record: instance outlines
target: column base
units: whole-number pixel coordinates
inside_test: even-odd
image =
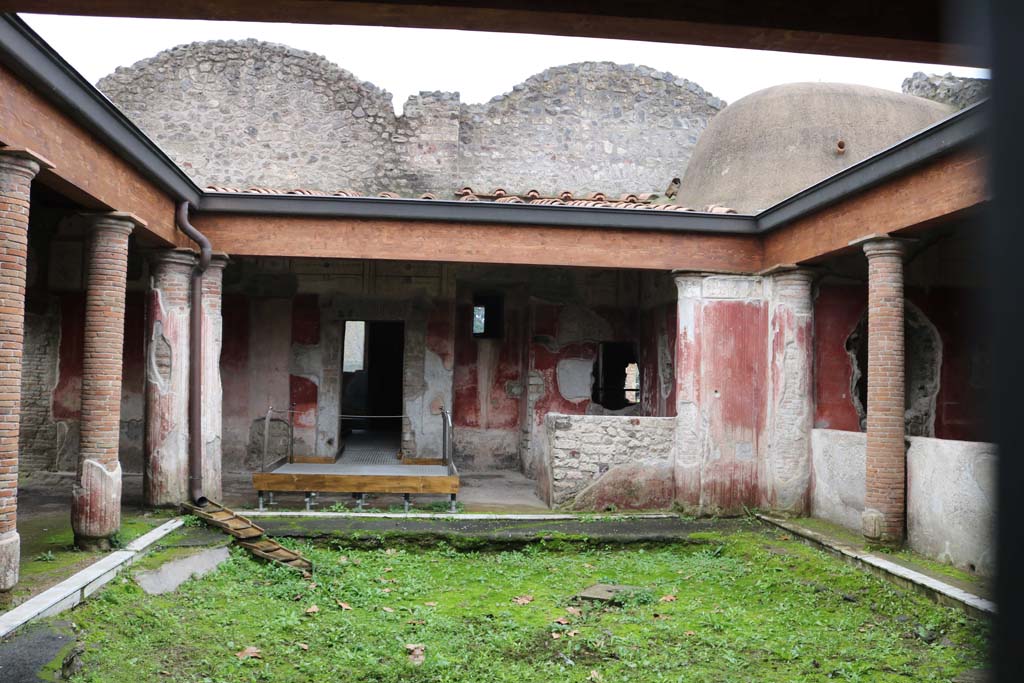
[[[19,580],[20,554],[20,536],[16,530],[0,536],[0,592],[8,591],[15,587]]]
[[[75,547],[83,551],[105,551],[113,549],[113,545],[109,537],[98,537],[98,538],[75,535],[74,540]]]
[[[876,545],[890,547],[901,547],[903,541],[902,537],[897,537],[885,532],[885,516],[882,512],[872,509],[866,509],[861,513],[862,534],[866,541],[871,545]]]

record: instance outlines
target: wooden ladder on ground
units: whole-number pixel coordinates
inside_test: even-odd
[[[255,556],[301,572],[305,576],[311,576],[313,568],[312,562],[300,554],[282,546],[277,542],[265,536],[265,531],[247,518],[220,504],[210,501],[204,508],[187,503],[182,506],[190,513],[201,519],[209,525],[216,527],[235,538],[237,543]]]

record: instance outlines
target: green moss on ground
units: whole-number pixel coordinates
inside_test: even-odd
[[[73,680],[109,683],[159,681],[290,681],[331,680],[389,682],[462,681],[762,681],[948,681],[963,670],[984,665],[988,627],[953,609],[941,607],[779,533],[748,531],[709,536],[710,544],[649,549],[599,548],[553,551],[538,543],[520,551],[462,553],[447,547],[428,549],[389,546],[373,550],[335,550],[288,542],[313,559],[317,568],[313,582],[287,570],[256,561],[237,548],[217,572],[185,583],[175,594],[148,597],[132,581],[117,581],[71,614],[86,646],[84,670]],[[629,584],[642,589],[621,607],[572,601],[575,593],[597,582]],[[420,667],[411,663],[406,647],[422,643],[425,659]],[[235,653],[259,647],[260,658],[240,659]]]
[[[832,538],[859,549],[867,549],[886,556],[894,561],[940,579],[944,578],[951,579],[969,589],[973,588],[976,592],[984,593],[988,592],[988,583],[984,577],[964,571],[950,564],[936,561],[905,548],[900,550],[892,551],[876,548],[868,548],[863,537],[841,526],[824,520],[813,518],[798,518],[791,521],[803,527]]]

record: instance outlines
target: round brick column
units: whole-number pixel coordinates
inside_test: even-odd
[[[869,267],[868,298],[868,375],[865,508],[862,514],[862,527],[865,538],[873,542],[894,545],[900,545],[904,537],[906,469],[905,443],[904,344],[903,245],[893,239],[877,239],[863,245]]]
[[[203,491],[207,497],[215,501],[222,500],[222,386],[220,370],[220,360],[223,336],[222,309],[222,291],[223,271],[229,258],[223,254],[215,254],[202,278],[203,334],[203,409],[202,414],[203,458],[202,463]]]
[[[72,523],[76,545],[81,548],[109,548],[109,539],[120,527],[121,471],[118,455],[120,424],[126,275],[129,237],[136,223],[124,213],[88,216],[91,226],[91,237],[88,251],[83,366],[81,396],[80,451],[72,504]]]
[[[20,539],[16,529],[21,373],[24,309],[31,182],[40,169],[40,162],[30,154],[0,150],[0,592],[14,588],[19,579]]]
[[[144,497],[146,504],[152,506],[177,506],[188,499],[188,461],[189,427],[188,420],[190,345],[190,281],[197,260],[193,251],[182,249],[168,249],[150,253],[151,285],[148,300],[146,367],[146,411]]]

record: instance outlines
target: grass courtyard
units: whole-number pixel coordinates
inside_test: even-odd
[[[161,596],[148,596],[129,578],[119,579],[69,615],[84,646],[84,668],[73,680],[112,683],[120,681],[504,681],[950,681],[963,670],[985,666],[987,627],[956,610],[940,607],[777,532],[753,524],[737,532],[696,534],[700,543],[653,547],[587,547],[558,538],[515,551],[465,552],[442,546],[428,550],[388,546],[362,550],[294,544],[317,563],[313,580],[254,560],[237,549],[217,571]],[[636,586],[615,604],[574,600],[579,591],[597,582]],[[145,559],[149,567],[167,560],[170,550]]]

